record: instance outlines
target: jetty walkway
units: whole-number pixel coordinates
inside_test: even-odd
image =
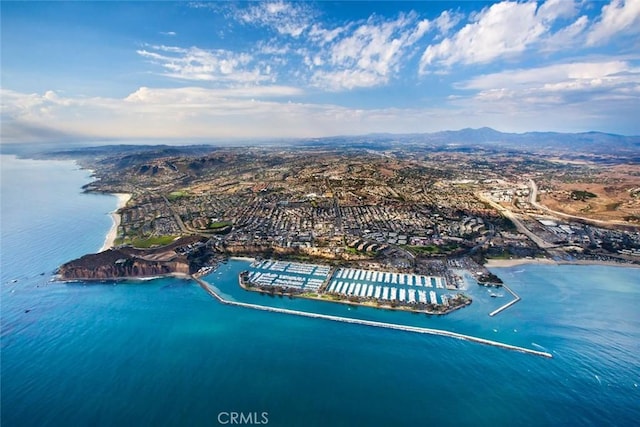
[[[343,317],[338,316],[287,309],[228,300],[224,299],[216,292],[211,287],[207,282],[198,277],[192,276],[195,281],[208,293],[223,304],[248,308],[257,310],[280,313],[299,316],[303,317],[316,318],[346,323],[411,332],[449,337],[478,343],[548,358],[553,358],[550,353],[535,350],[462,334],[443,330],[396,324],[367,320]]]
[[[521,298],[513,291],[507,286],[503,284],[503,288],[504,288],[510,293],[514,296],[515,299],[509,302],[490,313],[489,316],[493,317],[494,316],[499,313],[513,305],[521,300]]]

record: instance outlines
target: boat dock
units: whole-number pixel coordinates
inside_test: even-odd
[[[500,307],[489,314],[492,317],[513,305],[521,300],[521,298],[507,286],[503,283],[503,288],[513,295],[515,299]]]
[[[254,285],[262,287],[267,287],[271,286],[303,292],[318,292],[323,285],[329,281],[331,268],[327,265],[317,264],[310,264],[293,262],[269,260],[262,260],[251,263],[251,267],[253,271],[249,273],[247,278],[248,282]]]
[[[439,290],[445,291],[446,278],[407,273],[400,273],[354,268],[341,267],[336,269],[333,275],[327,279],[327,286],[320,289],[319,293],[327,293],[336,295],[346,298],[372,299],[382,303],[390,302],[405,305],[427,304],[449,306],[449,298]],[[424,288],[438,289],[438,293]]]
[[[223,304],[264,311],[274,312],[305,317],[322,319],[346,323],[411,332],[441,336],[464,340],[520,352],[550,358],[554,357],[550,353],[507,344],[481,338],[443,330],[396,324],[367,320],[351,318],[315,313],[294,310],[226,300],[216,293],[206,281],[192,275],[191,277],[208,293]]]

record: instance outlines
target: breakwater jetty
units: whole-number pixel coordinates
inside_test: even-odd
[[[548,358],[553,358],[550,353],[535,350],[462,334],[443,330],[404,325],[360,319],[351,318],[280,308],[228,300],[223,298],[205,281],[198,277],[192,276],[195,281],[208,293],[223,304],[248,308],[258,310],[299,316],[303,317],[316,318],[345,323],[356,324],[374,327],[390,329],[425,334],[449,337],[492,346]]]
[[[493,317],[494,316],[499,313],[513,305],[521,300],[521,298],[513,291],[507,286],[503,284],[503,288],[507,290],[515,299],[509,302],[490,313],[489,316]]]

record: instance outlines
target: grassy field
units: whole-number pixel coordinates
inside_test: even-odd
[[[167,197],[168,200],[170,201],[174,201],[184,197],[187,197],[188,195],[189,194],[185,191],[173,191],[175,192],[171,192]]]
[[[169,236],[155,236],[147,238],[142,238],[134,239],[129,242],[132,246],[139,248],[149,248],[153,246],[161,246],[166,245],[173,242],[177,236],[167,235]]]
[[[223,228],[232,225],[232,222],[230,221],[219,221],[217,222],[213,222],[208,225],[208,228],[214,230]]]

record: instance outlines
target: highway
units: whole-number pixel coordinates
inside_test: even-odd
[[[511,220],[519,231],[527,236],[541,248],[546,249],[554,247],[555,246],[545,241],[535,234],[528,229],[513,212],[486,197],[481,194],[476,195],[483,201],[489,204],[504,215],[507,218]]]

